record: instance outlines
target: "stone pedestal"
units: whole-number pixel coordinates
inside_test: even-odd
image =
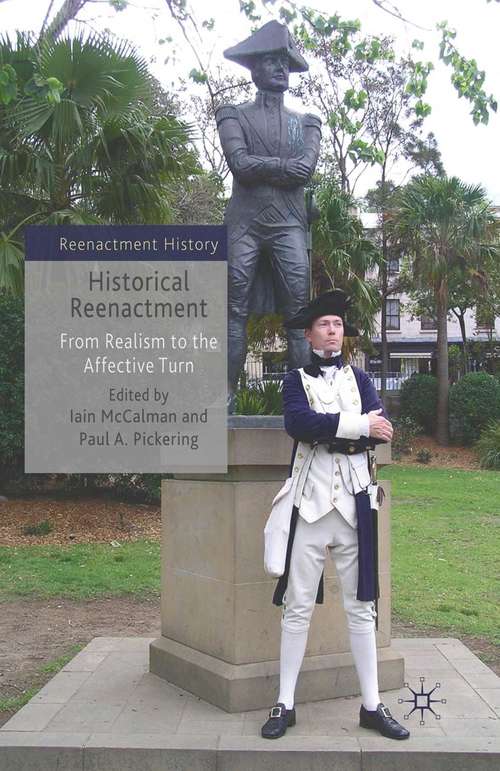
[[[278,696],[281,609],[271,603],[276,580],[268,577],[263,570],[264,539],[263,532],[273,498],[287,476],[293,443],[284,430],[282,417],[229,417],[228,474],[183,474],[162,482],[162,591],[161,598],[162,636],[150,644],[150,671],[231,713],[272,706]],[[327,560],[325,572],[325,603],[314,608],[306,653],[296,689],[296,702],[312,701],[359,694],[359,685],[351,654],[340,586],[332,560]],[[380,569],[379,628],[377,635],[380,691],[397,688],[404,684],[404,660],[391,646],[390,520],[390,485],[383,482],[386,498],[379,514],[379,561]],[[390,446],[380,445],[377,449],[378,467],[390,463]]]

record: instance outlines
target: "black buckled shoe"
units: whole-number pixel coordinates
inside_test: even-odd
[[[278,703],[272,707],[269,713],[269,718],[260,731],[263,738],[272,739],[279,738],[284,735],[288,727],[295,725],[296,721],[296,717],[295,708],[287,709],[284,703]]]
[[[402,726],[393,718],[389,709],[383,703],[379,703],[375,711],[368,711],[362,703],[360,710],[360,726],[365,728],[378,730],[384,737],[395,739],[404,739],[408,738],[410,734],[408,730]]]

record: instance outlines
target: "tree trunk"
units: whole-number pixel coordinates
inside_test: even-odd
[[[381,323],[381,398],[384,403],[385,397],[386,399],[388,364],[389,357],[388,352],[387,327],[387,314],[386,310],[387,290],[387,264],[383,264],[380,269],[382,282],[381,290],[382,294]],[[384,233],[382,250],[384,258],[386,260],[387,248],[385,236]]]
[[[63,31],[69,22],[74,19],[79,12],[85,5],[88,0],[64,0],[63,4],[58,12],[52,21],[42,33],[43,37],[51,38],[55,40]]]
[[[463,358],[464,376],[468,371],[468,351],[466,331],[465,320],[465,311],[460,310],[458,317],[462,337],[463,345]]]
[[[448,397],[449,383],[448,360],[447,318],[448,306],[448,293],[447,280],[443,279],[436,287],[435,292],[437,315],[437,370],[438,390],[437,413],[437,423],[436,440],[441,445],[449,445],[448,420]]]
[[[388,243],[386,225],[387,201],[386,176],[386,163],[385,160],[382,169],[381,185],[382,195],[382,215],[381,219],[382,241],[382,254],[384,262],[381,267],[382,290],[381,327],[381,398],[384,403],[386,398],[388,365],[389,359],[387,333],[387,316],[386,303],[388,292],[388,268],[387,264],[388,252]]]

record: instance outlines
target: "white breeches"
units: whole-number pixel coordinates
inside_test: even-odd
[[[374,601],[360,601],[356,599],[358,579],[358,540],[357,529],[351,527],[335,508],[313,523],[308,523],[299,514],[297,522],[292,551],[289,576],[283,602],[283,608],[281,626],[291,632],[301,632],[308,629],[315,604],[319,582],[324,568],[327,550],[333,558],[343,593],[343,604],[346,614],[348,630],[352,632],[370,632],[375,629],[376,610]]]

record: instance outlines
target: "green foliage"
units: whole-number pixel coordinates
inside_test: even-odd
[[[6,105],[7,105],[17,97],[17,77],[15,69],[9,64],[0,65],[0,103]]]
[[[140,500],[152,503],[158,503],[161,499],[161,483],[162,479],[172,475],[144,474],[112,474],[106,475],[108,478],[107,486],[113,490],[114,495],[124,500]],[[101,485],[105,486],[104,481]]]
[[[282,383],[275,381],[266,381],[258,384],[258,391],[263,400],[264,414],[269,415],[283,415]]]
[[[449,404],[450,435],[456,441],[466,444],[470,444],[479,439],[481,433],[490,420],[500,420],[500,382],[493,376],[485,372],[470,372],[450,387]]]
[[[437,24],[437,29],[441,32],[440,57],[444,63],[452,67],[452,83],[458,93],[459,97],[464,97],[471,103],[472,107],[470,114],[472,115],[474,124],[482,123],[487,124],[489,120],[490,111],[497,112],[497,102],[493,95],[487,95],[483,88],[485,77],[485,72],[479,68],[475,59],[468,59],[461,55],[453,42],[456,36],[456,31],[448,27],[448,21]]]
[[[242,415],[283,415],[282,382],[267,381],[258,383],[255,387],[242,386],[235,394],[235,414]]]
[[[67,491],[80,493],[84,492],[92,494],[97,490],[109,493],[114,497],[126,501],[142,501],[150,503],[158,503],[161,498],[161,484],[162,478],[170,478],[169,474],[164,475],[143,473],[124,474],[118,473],[108,473],[104,474],[71,474],[67,475],[64,486]]]
[[[172,222],[176,224],[222,224],[223,220],[225,203],[223,182],[217,174],[204,172],[187,179],[182,178],[171,181],[166,186],[172,214]]]
[[[256,22],[260,20],[261,16],[256,13],[256,5],[254,0],[239,0],[240,11],[245,14],[250,21]]]
[[[24,463],[24,304],[22,298],[11,296],[0,290],[0,455],[0,481],[22,470]]]
[[[354,110],[359,110],[365,107],[368,95],[366,91],[362,89],[357,93],[354,88],[350,88],[345,91],[344,97],[344,102],[347,107]]]
[[[359,160],[372,165],[376,163],[383,163],[384,157],[384,153],[360,138],[356,138],[351,141],[348,147],[348,154],[352,160]]]
[[[488,423],[481,433],[480,437],[474,447],[477,452],[480,460],[480,464],[482,468],[500,470],[500,420],[492,421]]]
[[[338,14],[329,15],[302,8],[300,12],[303,21],[294,25],[293,32],[300,48],[314,56],[321,68],[314,76],[303,76],[300,86],[292,91],[295,95],[306,98],[321,114],[330,135],[323,139],[328,148],[325,165],[335,164],[342,190],[353,193],[357,181],[365,169],[376,164],[380,166],[383,174],[389,161],[406,155],[408,149],[418,143],[424,117],[430,112],[430,107],[421,100],[427,89],[432,63],[414,60],[411,56],[397,57],[391,37],[382,35],[374,36],[362,34],[360,20],[342,20]]]
[[[414,374],[402,383],[400,395],[400,402],[401,416],[413,419],[427,434],[432,434],[435,427],[437,407],[437,380],[435,376],[428,374]]]
[[[207,74],[195,68],[190,71],[189,76],[194,82],[198,84],[202,83],[206,83],[208,80]]]
[[[36,535],[34,536],[46,535],[54,529],[52,524],[47,518],[33,525],[26,525],[22,531],[24,535]]]
[[[481,368],[500,379],[500,342],[492,340],[476,340],[469,342],[468,346],[470,354],[478,363]]]
[[[24,256],[21,243],[17,239],[15,235],[17,227],[10,234],[0,232],[0,290],[3,289],[7,292],[18,296],[22,294],[24,283]]]
[[[418,118],[424,118],[428,116],[431,112],[432,107],[428,104],[421,101],[423,100],[418,100],[415,104],[415,112]]]
[[[26,96],[35,98],[46,102],[52,105],[61,103],[61,94],[64,90],[64,86],[57,78],[53,77],[45,78],[36,72],[33,77],[25,84],[24,91]]]
[[[0,37],[0,67],[14,69],[17,82],[17,98],[11,99],[0,111],[0,286],[20,285],[16,270],[22,233],[17,231],[24,222],[49,224],[118,223],[169,223],[172,218],[170,181],[198,173],[199,167],[190,143],[193,129],[178,120],[161,102],[158,86],[149,74],[146,63],[129,44],[113,42],[104,36],[94,35],[54,40],[46,36],[39,44],[27,34],[19,34],[14,43],[6,36]]]
[[[449,346],[448,356],[449,355],[449,370],[450,381],[453,382],[467,372],[468,356],[467,344],[465,344],[465,348],[460,349],[460,346],[454,344]]]
[[[417,103],[420,107],[420,109],[426,108],[430,114],[431,109],[429,105],[424,106],[421,100],[422,96],[426,93],[428,85],[428,77],[430,73],[434,68],[432,62],[414,62],[412,61],[410,65],[410,74],[405,89],[406,93],[418,98],[419,101]]]
[[[244,388],[235,393],[235,414],[242,415],[262,415],[266,414],[264,400],[263,396],[257,391],[253,389]]]
[[[366,238],[360,218],[352,214],[353,199],[347,193],[342,193],[331,178],[323,178],[316,192],[316,198],[321,217],[313,224],[314,255],[321,255],[315,271],[324,288],[328,282],[330,286],[344,289],[354,300],[353,315],[363,331],[373,332],[374,314],[380,306],[379,293],[375,282],[365,278],[372,268],[381,262],[380,252],[370,239]]]
[[[432,457],[432,452],[427,448],[422,448],[417,451],[415,458],[417,462],[424,464],[428,464]]]
[[[488,198],[485,190],[481,185],[467,184],[456,177],[437,177],[428,174],[416,176],[394,196],[388,224],[392,236],[402,242],[413,259],[412,264],[416,285],[436,285],[453,270],[470,266],[492,256],[500,256],[498,241],[500,230],[500,222]]]
[[[411,289],[426,295],[430,289],[437,319],[438,391],[438,403],[436,427],[436,439],[443,444],[448,442],[448,352],[446,319],[450,308],[450,290],[457,278],[464,280],[472,273],[480,271],[485,263],[495,262],[500,255],[500,221],[482,186],[467,184],[456,177],[437,177],[427,174],[417,176],[393,196],[393,202],[387,218],[387,233],[405,251],[410,265]]]
[[[459,346],[455,344],[449,346],[449,357],[450,365],[452,362],[454,366],[458,366],[462,360],[462,354],[461,350]]]
[[[287,342],[283,325],[283,315],[275,313],[269,313],[260,315],[254,314],[250,315],[247,327],[248,349],[250,353],[256,354],[267,348],[274,347],[278,341],[283,345]]]
[[[393,436],[392,445],[391,443],[393,458],[400,459],[402,455],[411,453],[412,449],[412,442],[415,437],[422,432],[420,425],[410,417],[400,417],[392,421],[394,431]]]
[[[395,57],[394,52],[392,49],[385,48],[382,39],[376,38],[367,38],[363,40],[355,46],[355,59],[370,64],[374,64],[379,60],[393,61]]]
[[[297,18],[297,11],[281,7],[279,10],[279,15],[283,23],[288,25]]]

